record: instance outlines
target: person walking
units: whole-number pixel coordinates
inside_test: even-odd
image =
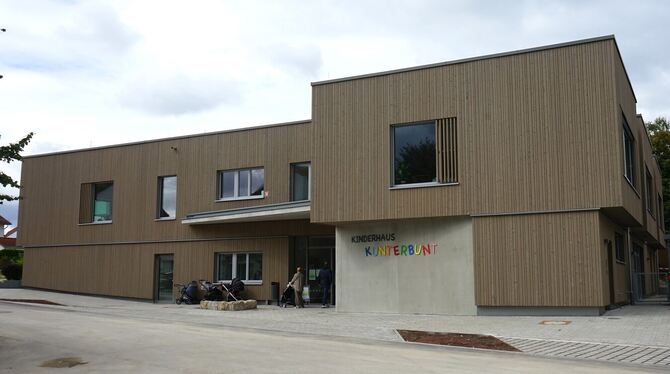
[[[304,285],[304,276],[302,273],[302,268],[297,266],[297,270],[289,284],[287,285],[293,287],[294,291],[295,299],[295,308],[304,308],[304,302],[302,296],[303,289]]]
[[[317,279],[323,291],[322,302],[322,308],[328,308],[330,299],[330,291],[333,279],[332,271],[328,265],[328,262],[323,262],[323,268],[319,272]]]

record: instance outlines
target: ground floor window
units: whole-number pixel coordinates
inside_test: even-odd
[[[625,256],[624,239],[623,235],[619,234],[620,233],[615,233],[615,252],[616,260],[621,263],[625,263]]]
[[[248,284],[260,284],[262,281],[262,253],[219,253],[216,255],[217,281],[230,281],[234,278],[239,278],[244,282]]]

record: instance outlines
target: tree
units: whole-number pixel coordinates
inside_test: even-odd
[[[6,146],[0,146],[0,161],[3,162],[9,163],[13,161],[20,161],[22,158],[20,154],[28,143],[29,143],[34,134],[31,132],[18,142],[16,143],[11,143]],[[20,188],[19,184],[8,175],[1,171],[0,172],[0,184],[4,187],[11,186],[9,187]],[[0,205],[5,201],[17,200],[18,197],[0,193]]]
[[[658,117],[652,122],[648,122],[645,124],[650,134],[652,149],[660,168],[662,179],[664,214],[664,227],[669,227],[670,217],[670,124],[665,117]]]

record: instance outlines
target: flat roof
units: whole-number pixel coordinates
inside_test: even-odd
[[[182,220],[182,224],[198,225],[205,224],[226,223],[249,222],[287,220],[306,219],[310,219],[310,201],[293,201],[289,202],[262,205],[216,211],[194,213],[188,214]]]
[[[273,124],[262,125],[231,129],[197,134],[193,134],[170,137],[153,139],[141,141],[114,144],[110,145],[77,149],[44,153],[32,155],[22,156],[23,159],[34,158],[55,155],[89,151],[112,148],[122,147],[142,144],[184,139],[200,137],[230,133],[263,129],[268,128],[287,126],[305,124],[311,123],[311,119],[297,121],[285,122]]]
[[[590,43],[608,40],[614,41],[619,57],[623,63],[619,49],[614,34],[602,36],[548,45],[499,53],[485,55],[467,58],[435,63],[411,67],[353,76],[313,82],[310,85],[316,86],[348,81],[390,75],[400,73],[434,68],[471,62],[504,57],[553,49],[566,47]],[[635,100],[637,102],[629,77],[624,64],[624,71]]]

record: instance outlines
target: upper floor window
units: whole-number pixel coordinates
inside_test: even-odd
[[[80,196],[80,206],[79,223],[108,223],[112,221],[113,191],[113,182],[85,183],[81,185]]]
[[[665,230],[664,213],[664,209],[662,196],[658,193],[658,224],[661,228],[664,232]]]
[[[295,201],[310,200],[310,179],[311,167],[309,161],[304,163],[297,163],[291,164],[291,201]]]
[[[392,186],[439,183],[457,183],[458,176],[456,118],[447,118],[428,122],[398,125],[392,125],[391,130],[392,158]]]
[[[158,177],[158,200],[157,219],[165,219],[176,218],[176,207],[177,185],[177,176],[164,176],[162,177]]]
[[[635,149],[634,138],[632,133],[624,116],[623,118],[623,143],[624,165],[624,175],[634,188],[636,184],[635,175]]]
[[[256,198],[263,198],[264,190],[264,168],[251,168],[245,169],[219,171],[218,178],[218,200],[230,200]]]
[[[654,215],[654,206],[653,178],[649,170],[645,168],[645,178],[646,190],[645,188],[646,196],[646,201],[647,209],[652,216]]]

